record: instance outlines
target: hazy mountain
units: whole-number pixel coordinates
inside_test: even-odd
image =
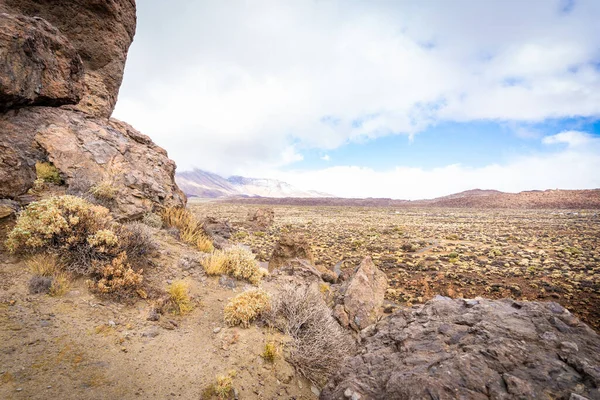
[[[232,176],[228,178],[206,171],[196,169],[192,171],[177,172],[176,177],[176,181],[178,185],[185,194],[192,197],[214,198],[225,197],[266,197],[275,198],[296,197],[307,198],[330,197],[332,196],[322,192],[301,190],[285,182],[273,179],[255,178],[251,178],[239,176]]]
[[[349,206],[372,207],[434,207],[467,208],[522,209],[600,209],[600,189],[584,190],[542,190],[525,191],[517,193],[507,193],[494,190],[485,190],[475,189],[433,199],[419,200],[410,201],[385,198],[366,198],[362,199],[352,198],[256,198],[240,199],[236,201],[258,204],[299,205],[316,206]]]

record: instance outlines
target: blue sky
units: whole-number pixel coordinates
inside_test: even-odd
[[[489,164],[506,162],[517,155],[536,153],[550,154],[564,148],[566,144],[552,146],[544,145],[540,139],[560,132],[573,130],[585,132],[600,138],[600,120],[592,118],[564,118],[552,119],[540,123],[522,124],[513,124],[505,122],[486,121],[466,122],[442,122],[423,131],[411,139],[401,135],[391,135],[368,141],[349,143],[330,151],[311,149],[303,152],[303,159],[286,166],[287,170],[300,169],[317,169],[334,166],[353,165],[367,165],[376,170],[387,170],[398,165],[411,167],[434,168],[458,163],[475,167],[482,167]]]
[[[173,3],[160,0],[138,1],[138,28],[130,50],[115,116],[128,122],[166,148],[181,170],[200,168],[226,175],[235,174],[284,180],[303,189],[314,189],[342,196],[361,197],[426,198],[479,187],[509,191],[556,188],[579,189],[600,187],[600,2],[596,0],[445,0],[411,1],[305,0],[285,2],[273,0],[220,2],[183,0]]]

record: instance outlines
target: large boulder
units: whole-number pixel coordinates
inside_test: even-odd
[[[314,258],[309,241],[304,235],[296,233],[285,233],[281,235],[279,242],[275,246],[268,265],[269,271],[272,271],[282,266],[291,260],[296,259],[302,259],[307,260],[310,264],[314,264]]]
[[[0,112],[16,106],[31,105],[46,105],[55,106],[78,103],[83,93],[83,65],[77,52],[68,40],[52,25],[42,19],[0,13]]]
[[[367,256],[362,261],[356,273],[349,282],[344,295],[344,308],[347,314],[351,327],[358,331],[376,322],[378,318],[381,314],[383,302],[387,287],[387,279],[385,274],[375,266],[371,258]]]
[[[29,107],[0,114],[0,197],[17,198],[31,188],[35,179],[35,161],[48,160],[58,168],[70,193],[85,194],[93,187],[107,183],[114,191],[114,198],[107,203],[117,217],[131,219],[139,217],[144,213],[152,210],[156,205],[173,206],[184,206],[186,200],[184,195],[177,187],[174,180],[175,164],[168,157],[166,151],[153,143],[150,138],[140,133],[127,124],[115,119],[108,120],[91,117],[79,112],[47,107]]]
[[[30,0],[1,0],[0,11],[10,14],[41,18],[55,27],[66,37],[83,61],[85,89],[81,100],[74,108],[98,117],[109,117],[113,111],[122,79],[127,53],[135,33],[136,21],[136,9],[134,0],[54,0],[50,1]],[[44,45],[52,51],[51,45],[55,39],[50,38]],[[52,64],[48,67],[55,69]]]
[[[340,371],[332,377],[322,392],[321,399],[470,399],[600,399],[600,336],[557,303],[517,302],[510,300],[454,300],[440,296],[424,305],[402,310],[362,332],[362,348],[358,355],[345,361]]]

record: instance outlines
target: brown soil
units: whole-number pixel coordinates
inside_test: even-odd
[[[281,341],[279,334],[254,325],[248,329],[226,327],[223,321],[222,310],[228,299],[243,289],[244,284],[239,282],[235,290],[221,288],[216,278],[206,278],[200,267],[187,271],[181,269],[178,262],[184,254],[197,255],[195,251],[179,243],[162,231],[156,231],[161,243],[161,256],[155,260],[156,266],[147,270],[147,277],[153,286],[164,289],[168,280],[185,279],[191,283],[190,291],[197,303],[195,309],[186,316],[163,315],[157,322],[147,320],[152,305],[147,301],[141,300],[132,305],[124,305],[90,295],[83,278],[74,282],[69,293],[62,298],[28,294],[27,284],[31,275],[22,261],[5,253],[0,254],[0,399],[100,399],[167,398],[200,399],[205,388],[215,382],[216,376],[235,371],[233,385],[240,399],[263,399],[284,398],[311,399],[317,397],[312,393],[310,383],[296,374],[291,366],[279,356],[272,365],[260,356],[267,340]]]

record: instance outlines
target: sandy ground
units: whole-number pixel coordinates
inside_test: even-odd
[[[169,398],[200,399],[205,388],[215,381],[216,376],[235,371],[233,384],[239,399],[316,399],[308,381],[296,374],[291,366],[280,357],[272,364],[264,361],[260,355],[267,340],[282,340],[278,334],[262,327],[253,326],[248,329],[226,327],[223,321],[222,309],[228,300],[244,288],[240,282],[235,289],[221,288],[217,278],[206,278],[201,270],[183,271],[178,264],[180,257],[192,250],[170,238],[163,232],[159,232],[163,250],[155,268],[148,272],[148,278],[157,287],[166,287],[169,280],[184,278],[190,282],[192,295],[199,301],[194,311],[184,316],[165,315],[155,322],[147,320],[151,304],[142,300],[133,305],[123,305],[95,297],[89,293],[82,278],[74,282],[69,293],[60,298],[28,294],[27,283],[31,276],[23,262],[5,253],[0,254],[0,399],[165,399]]]

